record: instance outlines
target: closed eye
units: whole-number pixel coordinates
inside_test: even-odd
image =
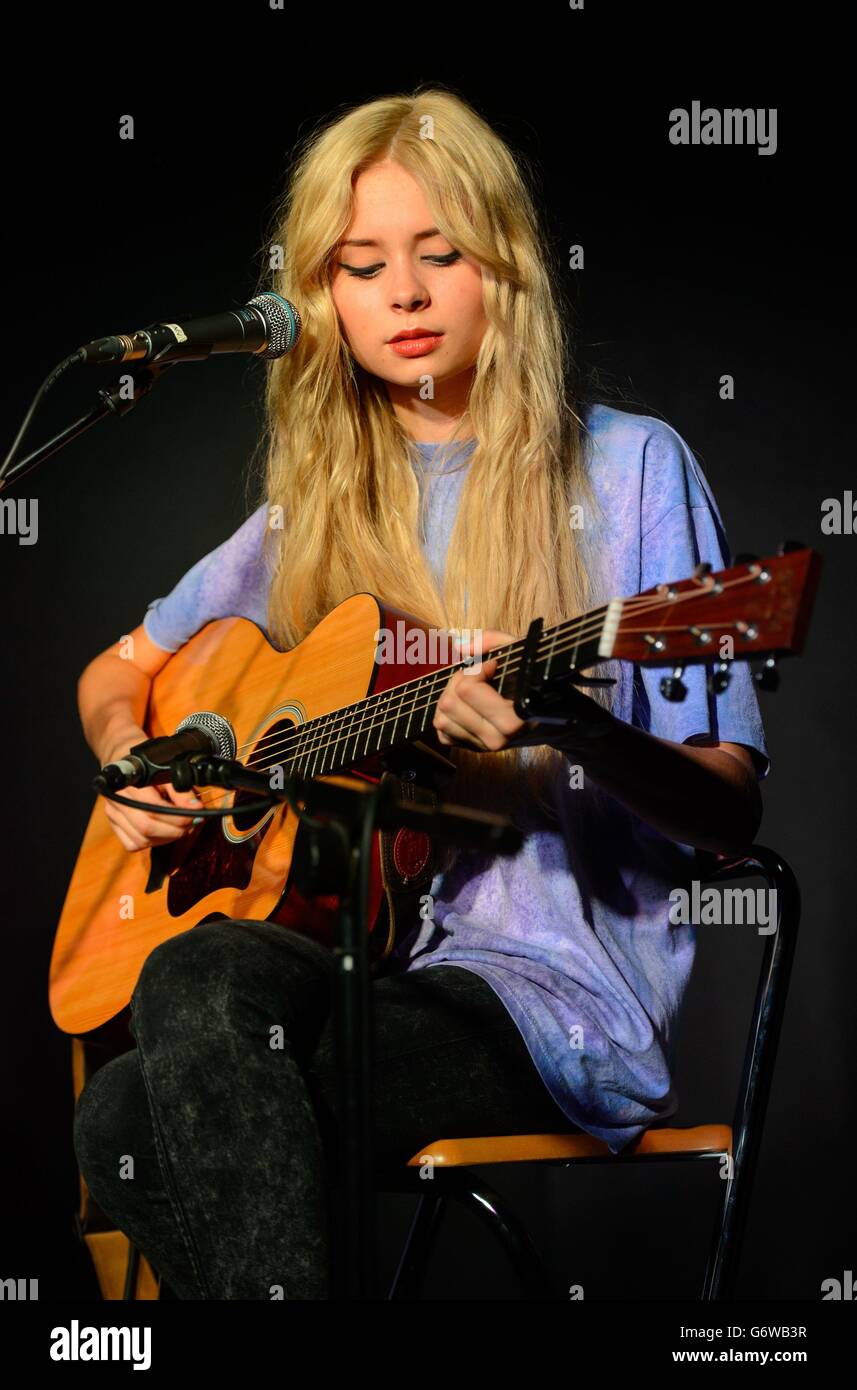
[[[349,274],[358,278],[374,278],[384,266],[383,262],[364,268],[353,267],[341,262],[336,263]],[[461,258],[461,252],[453,251],[442,255],[421,257],[421,259],[439,267],[451,265]]]

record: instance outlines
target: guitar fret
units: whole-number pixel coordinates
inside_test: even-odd
[[[301,778],[307,776],[307,755],[302,748],[297,757],[297,766],[299,766]],[[301,745],[307,739],[305,734],[303,739],[301,737]]]
[[[497,685],[498,693],[502,694],[503,690],[503,684],[508,671],[509,662],[504,662],[501,666],[499,678]]]
[[[360,712],[359,723],[354,735],[354,746],[353,755],[348,758],[348,764],[359,761],[358,750],[359,740],[364,728],[365,721],[368,711],[365,709]],[[346,751],[347,749],[347,740],[346,742]]]
[[[411,723],[412,723],[415,706],[415,702],[412,698],[411,705],[411,709],[409,714],[405,732],[405,741],[407,742],[410,736]]]
[[[362,756],[365,758],[369,755],[369,747],[374,726],[373,717],[373,707],[367,700],[365,712],[362,719],[360,732],[363,734],[365,728],[366,737]]]
[[[401,716],[405,693],[407,687],[403,685],[400,691],[399,698],[398,711],[394,720],[391,737],[391,744],[395,745],[397,738],[397,733],[398,723]]]
[[[374,721],[372,719],[370,710],[370,720],[367,731],[363,757],[369,756],[370,751],[370,744],[372,735],[375,729]]]
[[[551,665],[554,658],[556,644],[560,631],[560,626],[554,628],[552,641],[549,654],[547,658],[545,670],[545,678],[549,678]]]
[[[325,725],[331,716],[329,714],[323,717],[317,731],[318,736],[315,742],[315,748],[310,773],[312,777],[318,775],[318,770],[317,765],[320,752],[323,760],[323,748]]]

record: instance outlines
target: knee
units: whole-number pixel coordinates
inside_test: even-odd
[[[159,944],[144,961],[131,1001],[132,1033],[137,1038],[140,1022],[151,1037],[162,1033],[168,1023],[175,1022],[185,1011],[189,1018],[211,1016],[211,1011],[226,992],[234,961],[243,944],[242,933],[236,932],[230,922],[217,921],[192,928]]]
[[[325,1013],[333,966],[333,954],[316,942],[279,925],[266,921],[228,919],[202,924],[159,944],[145,960],[131,1001],[132,1033],[145,1047],[167,1038],[235,1031],[236,1027],[255,1026],[258,1014],[293,1028],[306,1018]]]

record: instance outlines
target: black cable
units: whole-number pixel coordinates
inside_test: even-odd
[[[234,806],[211,808],[179,808],[165,805],[161,806],[147,802],[136,801],[102,789],[99,794],[112,801],[139,811],[176,816],[188,816],[204,818],[224,817],[269,809],[279,803],[277,798],[269,799]],[[302,814],[297,809],[297,815]]]
[[[82,354],[79,350],[61,361],[48,375],[41,384],[33,398],[16,436],[0,468],[0,484],[11,470],[15,456],[37,408],[45,395],[70,367],[83,360]]]
[[[99,794],[110,800],[133,809],[171,816],[190,816],[194,818],[222,818],[237,814],[243,815],[248,813],[270,809],[281,803],[279,798],[274,798],[225,807],[209,808],[183,808],[136,801],[99,788]],[[286,803],[296,816],[308,829],[316,831],[324,828],[324,822],[317,820],[297,805],[290,779],[284,789]]]

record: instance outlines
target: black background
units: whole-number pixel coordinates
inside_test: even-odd
[[[845,155],[838,78],[814,48],[817,32],[790,32],[780,9],[587,6],[582,13],[539,2],[503,15],[476,5],[443,12],[345,9],[319,24],[259,6],[224,12],[111,10],[109,23],[45,17],[53,68],[34,61],[36,34],[12,58],[34,81],[29,98],[3,96],[7,258],[2,447],[4,454],[43,376],[76,345],[102,334],[226,308],[253,293],[263,232],[296,138],[334,110],[434,80],[459,91],[532,165],[552,246],[584,245],[585,271],[567,274],[584,363],[599,370],[608,401],[667,419],[695,450],[720,505],[732,550],[772,554],[780,538],[797,537],[822,552],[826,566],[804,657],[782,665],[782,690],[760,698],[772,763],[759,842],[777,848],[793,866],[803,891],[803,922],[746,1240],[739,1297],[818,1300],[821,1281],[854,1266],[852,1123],[854,933],[849,746],[853,660],[847,616],[853,610],[855,537],[821,535],[821,503],[854,483],[842,304],[850,281],[841,185]],[[3,1239],[0,1276],[39,1277],[43,1299],[96,1295],[71,1232],[77,1177],[71,1145],[70,1043],[49,1018],[46,978],[54,930],[89,812],[94,761],[79,731],[75,682],[89,659],[141,621],[147,605],[244,520],[246,474],[261,428],[259,363],[223,357],[177,369],[125,420],[104,422],[14,489],[39,501],[39,544],[0,534],[5,790],[0,860],[3,912]],[[595,1299],[697,1298],[717,1191],[708,1165],[491,1173],[517,1200],[560,1275]],[[678,1124],[730,1120],[758,966],[759,941],[732,927],[702,928],[684,1028]],[[428,1293],[432,1298],[518,1298],[518,1287],[470,1217],[454,1217],[441,1240]],[[672,146],[667,139],[669,111],[697,100],[714,107],[778,108],[778,150]],[[69,373],[37,416],[25,449],[88,408],[114,371]],[[382,1205],[384,1258],[389,1266],[410,1212],[406,1198]],[[135,116],[135,140],[118,139],[119,118]],[[736,400],[720,400],[719,378],[734,376]]]

